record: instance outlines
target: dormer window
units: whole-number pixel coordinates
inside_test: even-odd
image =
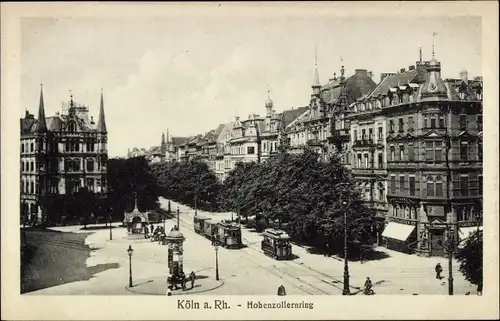
[[[76,124],[72,122],[70,124],[69,122],[68,128],[68,132],[72,133],[76,132]]]

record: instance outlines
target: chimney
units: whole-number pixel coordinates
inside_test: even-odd
[[[368,76],[371,80],[373,78],[373,74],[372,71],[368,71]]]
[[[404,73],[405,72],[405,68],[402,68],[400,71],[400,73]]]
[[[26,110],[25,113],[25,119],[28,119],[30,114],[28,110]]]
[[[408,66],[410,67],[408,68],[410,71],[415,69],[415,66],[414,65],[410,65],[412,66]]]

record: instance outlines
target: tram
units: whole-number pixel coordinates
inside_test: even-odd
[[[265,254],[277,260],[288,260],[292,258],[292,248],[290,243],[290,239],[289,235],[285,232],[281,230],[273,229],[266,229],[262,234],[264,238],[261,243],[261,248]]]
[[[233,222],[229,221],[224,221],[224,220],[218,223],[218,234],[216,235],[218,243],[226,248],[231,249],[238,249],[242,247],[242,242],[241,227],[237,224]]]
[[[209,218],[197,215],[195,216],[194,217],[194,231],[198,234],[204,234],[204,222],[208,220],[209,220]]]
[[[207,239],[212,240],[213,240],[214,236],[218,234],[218,222],[214,220],[210,219],[208,219],[203,221],[203,234]]]

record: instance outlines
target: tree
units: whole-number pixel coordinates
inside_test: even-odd
[[[482,292],[483,276],[483,235],[482,231],[476,231],[468,238],[464,242],[464,246],[457,250],[456,257],[460,264],[459,270],[469,282],[477,286],[478,287],[478,291]]]

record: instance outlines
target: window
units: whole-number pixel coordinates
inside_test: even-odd
[[[403,118],[399,118],[399,123],[398,125],[399,129],[398,127],[399,132],[403,132],[404,128],[404,122]]]
[[[478,195],[481,196],[483,195],[483,180],[482,176],[478,176]]]
[[[435,188],[436,196],[438,197],[442,197],[443,195],[443,181],[442,177],[438,175],[436,178]]]
[[[378,127],[378,139],[380,139],[380,141],[383,137],[383,129],[382,127]]]
[[[394,132],[394,120],[390,120],[389,127],[391,133]]]
[[[410,176],[409,179],[409,195],[411,196],[415,196],[415,178],[414,176]]]
[[[478,144],[478,160],[481,161],[482,161],[483,157],[483,145],[481,141],[479,141]]]
[[[465,175],[460,177],[460,182],[461,196],[469,196],[469,180],[468,176]]]
[[[426,116],[424,119],[424,127],[425,129],[428,128],[428,120]]]
[[[439,128],[445,128],[445,121],[444,116],[440,116],[439,119]]]
[[[371,128],[370,127],[369,132],[368,138],[371,142],[373,139],[373,129]]]
[[[378,184],[378,191],[379,201],[384,201],[384,188],[382,184]]]
[[[404,146],[400,145],[399,148],[399,159],[402,161],[404,161]]]
[[[395,159],[395,148],[394,146],[390,146],[390,155],[391,159],[389,160],[394,161]]]
[[[400,194],[404,194],[405,192],[405,179],[404,175],[401,175],[399,178],[399,182]]]
[[[21,153],[24,153],[25,152],[24,143],[25,142],[21,143]]]
[[[466,124],[467,120],[466,115],[463,114],[459,116],[459,126],[460,130],[466,130]]]
[[[94,163],[93,159],[88,159],[87,162],[87,171],[92,172],[94,171]]]
[[[468,159],[468,143],[466,142],[462,142],[460,146],[460,160],[465,161],[469,160]]]
[[[370,168],[369,163],[369,156],[368,154],[364,154],[364,167],[366,168]]]
[[[477,115],[477,125],[478,131],[482,131],[483,129],[483,116],[481,115]]]
[[[380,153],[378,155],[378,167],[379,169],[383,169],[383,155],[384,154]]]
[[[433,197],[434,195],[434,183],[433,178],[432,176],[428,176],[427,179],[427,196],[429,197]]]
[[[433,115],[430,120],[431,126],[432,129],[436,128],[436,119]]]
[[[414,158],[414,146],[410,144],[408,147],[408,161],[412,161],[416,160]]]
[[[253,146],[248,146],[247,149],[247,154],[251,154],[250,155],[255,153],[255,147]]]
[[[30,145],[30,151],[32,152],[36,151],[34,149],[34,144],[33,141]]]
[[[396,194],[396,178],[395,176],[391,176],[391,194]]]
[[[360,139],[364,140],[367,138],[365,137],[366,135],[365,136],[366,132],[365,129],[362,129],[362,138]]]
[[[431,161],[434,160],[434,153],[433,146],[434,148],[433,142],[426,142],[426,159],[427,161]]]
[[[358,153],[357,156],[357,164],[358,166],[356,167],[361,168],[362,166],[362,157],[361,153]]]
[[[440,142],[426,142],[426,161],[430,161],[441,162],[442,160],[442,143]]]
[[[408,119],[408,130],[414,130],[414,121],[413,116],[410,116]]]

